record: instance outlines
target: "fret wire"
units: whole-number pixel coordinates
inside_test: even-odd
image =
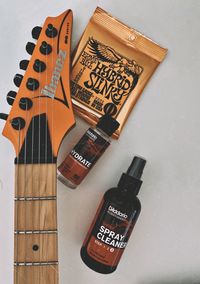
[[[13,200],[18,201],[30,201],[45,200],[57,200],[57,196],[46,196],[44,197],[15,197],[15,199]]]
[[[26,230],[28,231],[24,230],[22,231],[18,230],[14,230],[16,231],[14,232],[16,235],[19,234],[57,234],[58,232],[58,230]]]
[[[58,261],[51,261],[49,262],[14,262],[14,266],[39,266],[54,265],[58,265]]]

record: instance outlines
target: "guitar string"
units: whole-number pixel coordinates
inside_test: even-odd
[[[21,139],[22,132],[20,123],[19,122],[18,139],[18,155],[16,158],[16,164],[17,162],[16,169],[16,184],[15,195],[16,197],[20,197],[21,196],[19,193],[21,184],[22,188],[24,187],[23,191],[20,193],[23,193],[22,196],[25,196],[26,180],[26,166],[21,168],[23,169],[24,167],[24,174],[25,182],[21,183],[20,180],[20,157],[19,155],[21,147]],[[15,226],[14,230],[17,231],[19,230],[19,213],[20,201],[18,201],[16,200],[14,205],[15,211],[15,223],[14,221]],[[19,255],[20,254],[19,247],[20,239],[19,241],[20,235],[16,234],[14,234],[15,242],[15,246],[16,260],[17,264],[20,260]],[[17,283],[18,283],[19,273],[19,269],[16,265],[15,269],[15,273],[14,276]],[[27,145],[27,138],[25,136],[24,142],[25,148],[25,152],[26,154]],[[25,212],[26,210],[26,204],[25,202],[25,207],[23,203],[22,202]],[[26,225],[26,218],[25,220],[24,227],[25,229]],[[25,277],[27,276],[22,274],[24,279],[27,278]],[[25,262],[26,260],[26,249],[25,251]],[[26,155],[24,157],[24,162],[26,162],[25,159],[26,159]],[[27,120],[27,111],[26,113],[26,122]],[[13,135],[14,137],[14,133],[12,131]]]
[[[42,176],[45,174],[44,182],[45,186],[45,196],[47,195],[47,191],[48,187],[47,188],[48,176],[48,159],[47,155],[48,151],[48,145],[47,141],[48,135],[48,121],[47,117],[48,111],[48,100],[46,99],[45,105],[46,111],[45,130],[45,134],[44,157],[44,161],[42,165],[40,160],[41,156],[41,154],[40,152],[39,159],[39,166],[44,169]],[[48,252],[47,247],[47,235],[45,234],[42,235],[43,240],[41,243],[41,233],[40,236],[40,240],[41,248],[45,247],[46,245],[46,249],[44,250],[40,249],[39,255],[40,263],[42,258],[41,255],[42,251],[46,253],[46,256],[48,255],[47,252]],[[45,55],[46,72],[45,75],[46,76],[45,81],[47,84],[48,80],[48,55]],[[43,217],[43,229],[45,229],[46,223],[46,216],[47,214],[45,210],[43,212],[44,213],[42,217]],[[43,271],[46,267],[46,274],[43,275],[47,276],[47,266],[45,266],[41,268]],[[42,201],[41,199],[40,204],[40,205],[49,201]],[[39,122],[39,131],[41,134],[41,125]],[[39,95],[40,104],[41,102],[40,96]],[[46,258],[46,262],[48,262],[48,261],[47,257]],[[40,136],[39,138],[39,145],[40,143]],[[40,277],[41,275],[41,270],[40,272]],[[38,279],[41,280],[41,277]],[[41,228],[41,224],[40,222],[40,226]],[[46,239],[45,241],[45,237],[46,235]],[[41,196],[41,191],[40,194]],[[45,209],[45,205],[44,208]]]
[[[39,197],[43,196],[42,195],[41,188],[41,172],[42,168],[41,161],[41,141],[41,105],[41,100],[40,96],[41,92],[41,82],[42,76],[40,71],[39,73],[39,130],[38,128],[39,134],[39,139],[38,144],[39,142],[38,149],[38,164],[37,168],[39,169],[38,186],[39,190]],[[43,251],[42,247],[43,243],[41,241],[41,233],[40,231],[39,238],[39,262],[41,262],[41,251]],[[42,219],[41,210],[41,206],[42,200],[40,200],[38,201],[39,207],[39,230],[41,230],[41,217]],[[39,284],[40,284],[41,274],[41,267],[39,264],[38,274],[39,272]]]
[[[52,166],[53,164],[54,166],[53,174],[52,177],[52,181],[53,187],[55,191],[56,200],[54,201],[56,202],[55,207],[55,212],[54,216],[56,217],[56,227],[57,233],[58,231],[58,214],[57,209],[58,205],[57,194],[57,161],[55,162],[54,159],[53,150],[53,146],[52,148]],[[58,275],[59,271],[58,264],[57,267],[51,265],[51,267],[54,272],[54,283],[57,283]],[[56,101],[52,99],[52,124],[51,122],[52,127],[52,131],[51,132],[53,138],[54,136],[54,116],[54,112],[53,103]],[[56,239],[54,245],[56,253],[56,258],[58,262],[58,233],[56,235]],[[66,55],[70,56],[70,53]],[[56,39],[59,40],[59,39],[60,38]],[[54,165],[54,161],[55,163],[55,165]],[[59,49],[58,52],[59,54]],[[56,246],[55,244],[56,242]]]
[[[54,190],[54,193],[56,197],[55,204],[55,210],[54,214],[56,222],[55,221],[56,228],[55,228],[57,231],[55,237],[54,244],[56,255],[56,261],[58,261],[58,214],[57,201],[58,203],[57,196],[57,177],[56,179],[57,173],[57,158],[55,162],[54,160],[54,156],[53,145],[52,146],[52,161],[53,169],[52,182],[52,186]],[[53,106],[55,101],[56,100],[52,99],[52,129],[51,134],[52,132],[52,137],[54,137],[54,108]],[[57,267],[52,265],[52,271],[54,271],[54,279],[55,283],[57,283],[58,271],[58,265]],[[56,42],[55,40],[55,47],[56,45],[56,44],[59,39],[58,37]],[[56,57],[57,59],[57,56]]]
[[[53,171],[51,171],[51,187],[53,195],[57,196],[56,189],[56,181],[55,179],[56,175],[55,171],[56,169],[56,165],[54,165],[54,159],[53,144],[51,143],[52,150],[51,165],[51,170],[53,167]],[[54,103],[55,101],[53,97],[49,99],[51,99],[51,127],[50,138],[53,138],[54,136]],[[48,201],[53,203],[56,202],[55,209],[53,206],[54,212],[54,216],[56,219],[56,230],[57,228],[57,199],[54,201]],[[57,276],[58,270],[51,264],[50,266],[53,271],[55,272],[54,275],[54,280],[56,284],[57,282],[56,280]],[[46,144],[45,158],[46,164],[47,166],[48,152],[48,144]],[[51,63],[52,67],[52,72],[53,70],[55,57],[54,59],[54,52],[53,55],[51,58],[52,59]],[[54,50],[54,38],[51,39],[52,53]],[[56,257],[58,253],[57,250],[57,242],[56,242],[56,246],[53,245],[54,248],[55,246],[56,253]],[[46,171],[47,172],[46,177],[46,182],[48,179],[48,172]],[[48,254],[46,254],[46,261],[48,261]],[[46,133],[46,142],[47,140],[47,131]],[[57,240],[57,234],[56,236],[56,240]],[[46,268],[46,273],[47,271],[47,266]],[[48,165],[47,168],[49,168]]]
[[[45,137],[45,166],[48,170],[47,164],[48,154],[47,133],[48,129],[46,126]],[[51,107],[52,115],[51,114],[52,120],[52,124],[51,122],[52,129],[51,133],[53,138],[53,130],[54,112],[53,104],[54,102],[52,97]],[[41,124],[41,120],[39,116],[39,144],[40,146],[40,140]],[[40,155],[41,157],[40,148],[39,146],[39,148],[39,164],[41,168],[41,164]],[[39,114],[41,111],[40,106],[41,100],[39,96]],[[46,113],[48,113],[48,104],[46,99]],[[40,170],[39,173],[39,191],[41,186],[40,181]],[[53,149],[52,150],[52,165],[54,161]],[[39,202],[39,212],[41,212],[41,206],[40,208],[41,202]],[[52,174],[52,182],[54,185],[54,177]],[[46,175],[46,182],[48,179],[48,172]],[[45,220],[46,214],[44,214],[44,226],[45,224]],[[46,72],[46,82],[48,79],[47,73]],[[52,66],[53,64],[54,59],[52,56]],[[39,221],[40,225],[39,226],[41,229],[41,222],[40,224],[41,219]],[[40,251],[40,262],[41,260],[41,249]],[[46,64],[48,67],[47,62],[47,56],[46,59]],[[33,156],[32,158],[32,166],[33,164]],[[53,38],[52,40],[52,47],[53,45]],[[34,130],[33,132],[33,138],[34,136]],[[55,269],[53,266],[51,267],[54,269]],[[33,141],[34,144],[34,139],[32,139]],[[41,244],[41,240],[39,243]],[[40,282],[40,278],[39,276],[39,280]],[[41,191],[40,194],[38,195],[41,195]],[[41,213],[40,216],[41,217]],[[33,146],[34,148],[34,145]],[[33,154],[33,151],[32,152]]]
[[[24,152],[24,169],[23,196],[24,198],[28,197],[28,192],[26,191],[27,175],[27,135],[25,135],[24,144],[25,147]],[[20,139],[21,135],[21,126],[19,123],[19,129],[18,134],[19,132],[18,141],[18,151],[16,175],[17,179],[16,184],[16,191],[15,193],[18,198],[20,188],[19,184],[19,180],[20,158],[19,156],[21,143]],[[32,134],[32,149],[31,154],[32,152],[31,163],[32,167],[31,172],[32,172],[31,179],[32,184],[31,189],[31,195],[33,198],[33,162],[34,156],[33,158],[34,144],[34,136],[35,126],[34,124],[35,120],[33,115]],[[24,200],[23,205],[25,204],[24,208],[25,218],[24,228],[25,234],[25,240],[26,238],[27,220],[27,216],[29,215],[27,211],[27,202],[28,201]],[[18,217],[19,205],[19,201],[16,201],[15,208],[15,223],[17,227],[17,231],[19,228],[19,221]],[[17,253],[16,257],[16,261],[17,263],[20,261],[19,256],[19,240],[18,240],[20,235],[16,234],[16,253]],[[32,227],[33,225],[34,213],[33,206],[34,205],[30,206],[30,214],[32,214]],[[27,249],[26,251],[27,243],[27,239],[25,242],[25,257],[24,262],[28,261],[27,260]],[[40,115],[39,117],[39,152],[40,152]],[[16,268],[17,273],[16,274],[16,280],[18,284],[19,273],[19,269]],[[23,276],[24,280],[26,281],[27,272],[26,265],[25,268],[25,276]],[[27,121],[27,103],[26,105],[26,123]],[[33,242],[33,233],[32,235],[32,244]],[[32,203],[33,205],[33,201],[29,201]],[[39,103],[39,108],[40,106],[40,101]],[[40,153],[39,153],[39,157],[40,157]],[[40,179],[39,177],[39,181],[40,183]],[[39,183],[39,187],[40,189],[40,185]],[[40,160],[39,163],[40,165]],[[39,279],[40,281],[40,276]]]
[[[46,191],[48,188],[47,184],[48,182],[48,156],[47,158],[48,152],[48,145],[47,141],[48,135],[48,118],[46,115],[46,119],[45,124],[46,122],[45,129],[45,143],[44,156],[45,154],[44,161],[45,172],[44,170],[45,177],[44,180],[45,181]],[[46,251],[45,249],[46,257],[46,262],[48,262],[48,255],[47,244],[47,240],[48,236],[45,234],[44,236],[43,245],[46,246]],[[46,72],[46,76],[45,80],[47,84],[48,82],[48,68],[50,67],[48,64],[48,55],[45,56]],[[45,104],[46,110],[46,114],[48,114],[48,99],[46,98]],[[44,219],[43,223],[45,226],[46,220],[46,212],[44,212]],[[46,267],[44,266],[43,268],[45,272],[45,276],[47,276],[47,265]],[[48,192],[47,190],[46,194],[46,196]],[[49,208],[49,206],[46,207]],[[49,202],[51,201],[46,201]],[[45,238],[46,236],[46,240]]]
[[[27,172],[27,159],[26,155],[27,151],[27,135],[25,135],[24,142],[25,149],[24,152],[24,166],[22,166],[22,168],[24,167],[24,186],[23,195],[25,198],[27,194],[26,190],[27,176],[27,174],[26,176]],[[25,214],[24,219],[25,217],[25,221],[24,228],[26,232],[27,224],[26,226],[27,222],[27,201],[22,201],[22,203],[24,206],[24,210]],[[26,248],[27,244],[26,233],[25,236],[25,262],[27,261],[27,257]],[[26,123],[27,121],[28,116],[27,107],[27,103],[26,105]],[[27,269],[25,269],[25,277],[24,275],[25,279],[27,275]]]
[[[17,158],[16,163],[17,161],[16,172],[16,187],[15,193],[16,197],[19,189],[19,155],[15,158]],[[19,225],[19,221],[18,217],[19,215],[18,213],[19,209],[18,204],[19,203],[15,202],[15,209],[14,207],[15,213],[15,223],[14,221],[15,226],[14,230],[18,230]],[[16,254],[16,261],[18,264],[19,258],[19,250],[18,239],[18,235],[14,235],[14,238],[16,238],[16,248],[15,246]],[[13,269],[15,269],[14,278],[15,276],[17,284],[20,282],[18,281],[19,275],[19,269],[17,266]],[[18,154],[20,150],[20,140],[21,128],[19,128],[18,135]],[[14,133],[12,131],[13,135],[14,137]]]
[[[52,138],[53,138],[52,127],[53,120],[52,117],[52,106],[53,98],[50,98],[51,102],[51,125],[50,138],[51,136],[50,140],[52,141],[51,137]],[[52,69],[53,71],[54,53],[53,39],[53,37],[51,40],[52,51],[51,62]],[[47,164],[48,154],[48,145],[47,143],[46,158],[46,162]],[[48,260],[48,256],[46,253],[46,260]],[[47,179],[48,172],[46,175],[46,181]],[[50,164],[50,167],[54,166],[52,165],[54,164]],[[53,152],[53,146],[52,148],[52,154]],[[51,191],[53,187],[51,185]],[[47,266],[46,268],[46,274],[47,272]],[[52,170],[51,172],[51,177],[52,175]],[[50,203],[54,201],[49,201]],[[52,75],[53,77],[53,72]]]
[[[46,177],[48,169],[47,164],[47,135],[48,123],[47,116],[46,117],[45,134],[45,147],[44,151],[46,152],[44,152],[45,158],[44,156],[45,169],[44,174],[45,172],[45,185],[47,185],[47,179]],[[48,64],[48,55],[46,55],[45,60],[46,68],[48,68],[49,67]],[[46,111],[46,115],[48,112],[48,110],[47,99],[46,97],[45,103]],[[48,70],[46,69],[46,77],[45,82],[48,83]],[[47,267],[42,268],[45,270],[46,270],[45,273],[46,271],[45,275],[47,275],[47,271]],[[46,214],[44,214],[44,222],[43,222],[45,225],[45,220]],[[45,244],[47,243],[43,242],[44,246],[45,246]],[[47,255],[47,248],[46,250],[45,249]]]
[[[51,187],[53,195],[55,195],[56,196],[56,200],[54,201],[50,201],[52,202],[52,205],[55,201],[57,204],[57,193],[53,191],[56,191],[56,185],[54,183],[55,168],[54,164],[53,143],[51,143],[52,151],[52,155],[51,160],[52,158],[51,164],[52,162],[51,167],[53,167],[53,171],[51,171]],[[53,139],[54,135],[54,101],[55,103],[54,98],[51,98],[51,136]],[[52,61],[52,67],[55,66],[54,63],[55,58],[54,57],[54,40],[53,37],[51,41],[53,56],[51,57]],[[56,221],[57,219],[57,210],[56,206],[55,208],[53,207],[55,211],[54,213],[54,217],[56,217]],[[55,272],[55,267],[52,264],[51,266],[51,270]],[[55,250],[57,254],[57,244],[56,246],[52,246],[54,247],[54,252]],[[56,230],[57,228],[57,221],[56,222]],[[54,280],[56,284],[55,277],[54,275],[54,277]],[[51,141],[53,140],[52,138]],[[56,273],[54,273],[54,274],[55,275]]]
[[[35,124],[35,120],[34,111],[31,109],[30,111],[32,119],[31,143],[31,163],[30,167],[31,177],[31,187],[30,196],[32,196],[33,198],[34,186],[36,183],[37,185],[37,180],[34,184],[34,163],[34,140]],[[34,229],[33,226],[35,225],[34,222],[34,202],[31,202],[30,210],[31,212],[31,224],[32,230]],[[33,243],[33,233],[31,236],[31,243]],[[33,94],[32,99],[34,96]],[[36,187],[37,189],[37,186]]]
[[[57,209],[58,205],[57,194],[57,162],[56,160],[54,172],[55,176],[53,175],[52,174],[53,180],[52,182],[55,189],[56,203],[55,207],[56,223],[56,228],[58,233],[58,215]],[[56,284],[57,282],[58,277],[59,271],[58,265],[56,269],[55,266],[51,265],[52,269],[55,273],[54,274],[54,280]],[[52,137],[54,137],[53,132],[54,134],[54,129],[53,125],[54,121],[54,108],[52,108]],[[58,254],[59,256],[58,249],[58,234],[56,236],[56,251],[57,261],[58,259]],[[53,150],[52,152],[52,165],[54,161],[54,159]],[[70,50],[67,54],[67,56],[70,56]],[[69,49],[67,45],[67,52],[68,52],[68,48]],[[70,69],[68,70],[67,68],[67,72],[71,70]],[[52,106],[53,104],[53,98],[52,100]],[[71,37],[71,33],[70,31],[70,35]],[[70,67],[68,66],[67,66],[68,68]],[[59,54],[59,49],[58,52]],[[59,38],[58,39],[59,41]]]
[[[47,164],[47,136],[48,124],[48,120],[46,115],[46,117],[45,138],[45,154],[44,152],[45,158],[45,172],[44,170],[45,178],[45,184],[47,187],[47,173],[48,169]],[[48,83],[48,55],[46,55],[45,59],[47,60],[45,61],[47,70],[46,73],[46,83]],[[47,115],[48,111],[48,106],[47,103],[48,105],[47,99],[48,101],[47,97],[45,102],[46,112]],[[47,275],[47,267],[44,267],[45,271],[45,275]],[[44,214],[44,223],[45,225],[45,220],[46,214]],[[47,246],[46,248],[46,256],[47,254]],[[45,246],[46,244],[46,242],[42,242],[44,243]]]

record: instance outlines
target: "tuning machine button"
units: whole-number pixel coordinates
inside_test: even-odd
[[[24,119],[20,117],[17,117],[13,119],[12,118],[11,123],[12,127],[16,130],[20,130],[24,128],[25,126],[25,120]]]
[[[9,105],[13,105],[15,99],[17,94],[15,91],[9,91],[9,93],[7,95],[7,101]]]
[[[19,105],[22,110],[28,110],[32,108],[33,103],[31,99],[26,97],[22,97],[19,102]]]
[[[42,28],[38,26],[37,26],[33,28],[32,31],[32,37],[37,40],[39,38]]]
[[[8,116],[8,114],[2,113],[0,113],[0,119],[5,120],[7,120]]]
[[[31,42],[28,42],[26,46],[26,50],[30,56],[31,54],[32,56],[35,46],[35,44]]]
[[[35,72],[40,73],[44,71],[45,71],[46,67],[46,64],[42,61],[41,61],[38,59],[36,59],[34,63],[33,68]]]
[[[29,62],[29,60],[24,60],[20,61],[20,65],[19,63],[20,69],[21,69],[25,71],[27,69]]]
[[[46,34],[49,38],[53,38],[57,36],[58,32],[56,28],[51,24],[48,24],[48,26],[46,30]]]
[[[14,81],[14,84],[18,87],[20,87],[20,85],[23,79],[23,75],[19,74],[16,74],[13,81]]]
[[[52,52],[52,48],[50,44],[49,44],[45,41],[43,41],[41,46],[40,47],[40,51],[43,55],[47,55],[51,53]]]
[[[38,89],[39,87],[39,81],[36,79],[32,78],[28,78],[26,85],[29,90],[34,91]]]

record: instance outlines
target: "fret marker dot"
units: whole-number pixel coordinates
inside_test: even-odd
[[[32,249],[35,251],[37,251],[39,248],[39,246],[37,245],[33,245]]]

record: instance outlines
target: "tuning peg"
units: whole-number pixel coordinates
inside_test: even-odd
[[[16,74],[13,81],[14,81],[14,84],[18,87],[20,87],[20,85],[23,79],[23,75],[19,74]]]
[[[51,45],[50,45],[45,41],[43,41],[41,46],[40,47],[40,51],[43,55],[47,55],[51,53],[52,52],[52,48]]]
[[[20,130],[24,128],[25,126],[25,120],[24,119],[20,117],[15,117],[17,118],[13,118],[11,122],[12,127],[16,130]]]
[[[46,34],[49,38],[53,38],[57,36],[58,32],[56,28],[51,24],[49,24],[46,30]]]
[[[2,113],[0,113],[0,119],[7,120],[8,116],[8,114]]]
[[[32,37],[37,40],[39,38],[42,28],[38,26],[37,26],[33,28],[32,31]]]
[[[39,81],[36,79],[32,78],[28,78],[26,85],[27,87],[30,91],[34,91],[39,88]]]
[[[31,99],[27,97],[22,97],[19,102],[19,105],[22,110],[28,110],[32,108],[33,103]]]
[[[43,72],[46,68],[46,64],[42,61],[41,61],[38,59],[36,59],[34,63],[33,68],[37,73],[39,73]]]
[[[35,47],[35,44],[31,42],[28,42],[26,46],[26,50],[28,53],[28,54],[32,55]]]
[[[20,65],[20,69],[25,70],[27,69],[29,62],[29,60],[24,60],[20,61],[20,63],[19,67]]]
[[[15,91],[9,91],[9,93],[7,95],[7,101],[9,105],[13,105],[15,99],[17,94]]]

